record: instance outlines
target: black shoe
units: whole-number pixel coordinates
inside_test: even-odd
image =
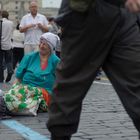
[[[12,73],[8,73],[7,77],[5,81],[5,82],[9,82],[10,81],[12,77]]]
[[[51,136],[51,140],[70,140],[72,138],[69,136],[65,136],[59,137],[52,135]]]

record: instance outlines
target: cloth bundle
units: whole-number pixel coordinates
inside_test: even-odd
[[[20,83],[15,83],[10,90],[4,94],[4,100],[7,108],[11,113],[13,115],[27,115],[36,116],[37,114],[37,112],[40,108],[43,111],[47,111],[48,109],[48,104],[45,100],[42,93],[42,89],[37,87],[33,87],[29,85],[25,85]],[[48,94],[47,91],[45,94]],[[47,95],[45,96],[48,97]]]

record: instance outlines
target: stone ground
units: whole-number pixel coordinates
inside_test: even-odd
[[[101,81],[95,81],[92,85],[83,103],[83,107],[82,112],[79,128],[77,133],[73,135],[72,140],[138,140],[137,132],[132,123],[132,122],[126,113],[121,104],[119,99],[111,85],[108,80],[107,80],[104,76]],[[45,124],[48,118],[48,114],[46,113],[40,113],[35,117],[23,116],[13,117],[12,120],[24,125],[25,126],[32,129],[34,131],[46,137],[46,139],[40,139],[41,140],[47,140],[50,138],[50,134],[46,128]],[[3,123],[5,121],[0,121],[0,140],[39,140],[39,136],[33,139],[27,136],[26,132],[22,132],[25,134],[20,134]],[[11,84],[7,84],[5,85],[1,85],[0,84],[1,88],[7,89],[10,88]]]

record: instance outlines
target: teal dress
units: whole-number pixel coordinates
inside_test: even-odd
[[[32,52],[34,53],[30,53],[24,56],[20,64],[17,69],[16,74],[16,78],[17,78],[21,79],[23,84],[27,84],[36,87],[40,87],[46,89],[51,95],[55,77],[55,71],[57,64],[60,60],[55,54],[51,54],[49,57],[48,61],[48,65],[47,65],[46,69],[42,70],[41,68],[41,64],[40,59],[39,52]]]

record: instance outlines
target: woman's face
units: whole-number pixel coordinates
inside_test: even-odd
[[[39,51],[41,55],[47,55],[51,53],[51,50],[46,40],[42,38],[41,37],[39,47]]]

